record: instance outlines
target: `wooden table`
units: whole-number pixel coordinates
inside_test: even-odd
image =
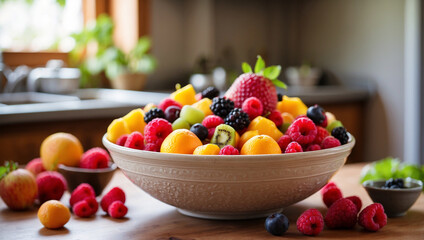
[[[198,219],[182,215],[173,207],[160,202],[149,196],[125,178],[118,170],[106,190],[116,186],[122,187],[126,193],[129,211],[125,219],[113,219],[105,215],[100,208],[95,217],[86,219],[77,217],[73,215],[65,227],[59,230],[50,230],[43,227],[36,217],[37,209],[21,212],[15,212],[8,210],[3,201],[0,201],[0,239],[41,239],[45,238],[58,239],[145,239],[279,239],[266,232],[264,225],[264,218],[252,220],[234,221],[219,221]],[[358,225],[352,230],[330,230],[325,228],[317,238],[322,239],[424,239],[424,197],[422,193],[419,199],[404,217],[388,219],[388,223],[383,229],[374,233],[365,231]],[[345,166],[337,173],[333,179],[340,188],[345,196],[356,195],[361,198],[365,207],[373,202],[358,182],[360,170],[365,164],[351,164]],[[290,219],[289,231],[282,237],[293,239],[312,239],[297,232],[295,221],[304,210],[311,208],[318,208],[322,213],[326,213],[326,208],[321,199],[320,194],[316,193],[310,197],[284,210],[284,214]],[[69,194],[66,194],[61,200],[68,205]]]

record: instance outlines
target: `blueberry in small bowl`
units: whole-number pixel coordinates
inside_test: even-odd
[[[397,217],[404,216],[407,212],[409,208],[413,205],[421,194],[423,189],[423,185],[422,181],[410,178],[400,179],[378,180],[369,180],[364,182],[363,186],[373,201],[382,204],[388,217]]]

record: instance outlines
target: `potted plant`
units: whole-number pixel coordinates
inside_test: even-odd
[[[77,65],[80,69],[82,74],[81,79],[82,87],[98,87],[101,83],[101,79],[103,72],[110,81],[112,87],[117,89],[142,90],[146,81],[146,75],[152,73],[156,67],[156,59],[148,53],[151,46],[151,41],[149,37],[144,36],[139,39],[136,45],[129,53],[125,53],[114,44],[113,39],[113,23],[110,17],[106,15],[100,15],[94,24],[90,24],[79,33],[71,35],[75,39],[76,45],[70,54],[71,62]]]

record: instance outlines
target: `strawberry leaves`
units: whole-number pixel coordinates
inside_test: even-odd
[[[244,73],[251,73],[253,72],[251,67],[248,63],[244,62],[242,64],[242,69]]]
[[[265,77],[270,80],[276,86],[284,89],[288,89],[285,83],[277,79],[281,72],[281,66],[278,65],[274,66],[265,67],[265,62],[262,58],[262,57],[258,55],[257,58],[258,58],[256,64],[255,63],[254,73],[258,75],[261,75]],[[242,64],[242,69],[244,73],[253,73],[251,66],[248,63],[244,62]]]

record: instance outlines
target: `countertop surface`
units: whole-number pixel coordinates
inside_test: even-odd
[[[124,115],[134,108],[144,106],[149,103],[158,103],[164,98],[169,96],[169,92],[154,92],[134,91],[110,89],[80,89],[76,92],[72,94],[62,95],[33,92],[28,92],[8,94],[0,94],[0,125],[27,122],[35,122],[63,120],[78,119],[84,119],[106,117],[116,117]],[[366,86],[317,86],[315,87],[290,87],[286,90],[279,89],[280,93],[290,96],[296,96],[301,98],[307,105],[318,104],[359,102],[367,100],[372,94],[373,90]]]
[[[57,230],[50,230],[43,227],[37,218],[37,209],[20,212],[15,212],[8,210],[3,201],[0,200],[0,239],[104,239],[227,239],[279,239],[266,232],[264,225],[264,218],[251,220],[229,221],[206,220],[194,218],[182,215],[173,207],[154,199],[130,182],[121,172],[117,171],[105,191],[116,186],[123,188],[127,195],[128,213],[124,219],[112,219],[99,210],[93,218],[78,218],[74,214],[64,228]],[[424,239],[424,197],[422,193],[418,200],[404,217],[394,218],[389,218],[386,226],[377,232],[367,232],[357,225],[354,229],[344,230],[330,230],[325,228],[316,239]],[[345,196],[357,195],[362,199],[364,207],[372,203],[366,192],[358,182],[360,171],[364,165],[364,163],[346,165],[331,179],[339,186]],[[327,210],[318,192],[310,197],[287,208],[282,212],[290,219],[290,227],[282,239],[311,239],[311,237],[305,236],[297,231],[295,222],[302,212],[310,208],[316,208],[324,214]],[[68,205],[69,194],[65,194],[61,201]]]

